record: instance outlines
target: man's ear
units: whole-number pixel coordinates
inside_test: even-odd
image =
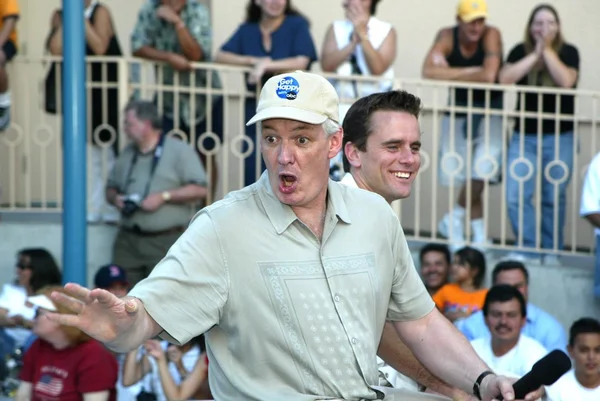
[[[329,147],[329,152],[328,156],[330,160],[331,159],[338,155],[342,147],[342,146],[343,131],[341,127],[337,132],[328,136],[330,148]]]
[[[349,163],[352,167],[357,168],[361,167],[362,161],[361,163],[360,153],[361,153],[355,145],[351,142],[347,142],[345,146],[344,147],[344,153]]]

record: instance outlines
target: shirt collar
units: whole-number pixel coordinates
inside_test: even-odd
[[[351,173],[347,172],[342,178],[340,182],[340,183],[348,186],[349,187],[358,188],[358,186],[355,179],[354,178]]]
[[[273,226],[278,234],[282,234],[297,218],[291,207],[279,201],[273,192],[269,180],[267,171],[264,171],[256,184],[258,188],[258,194],[266,213]],[[351,220],[347,209],[343,191],[344,191],[340,184],[330,179],[328,184],[327,209],[327,216],[336,216],[345,223],[350,224]]]
[[[534,305],[528,302],[527,305],[527,311],[526,322],[532,324],[537,318],[537,316],[539,312],[537,307]]]

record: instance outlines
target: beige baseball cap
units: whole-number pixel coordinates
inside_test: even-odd
[[[256,113],[246,125],[250,125],[264,120],[278,118],[294,120],[312,124],[323,124],[328,118],[339,123],[339,98],[333,85],[326,79],[320,75],[301,71],[296,71],[291,73],[281,74],[270,78],[263,87],[259,99]]]

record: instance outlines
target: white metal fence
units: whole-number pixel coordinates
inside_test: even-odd
[[[422,98],[425,107],[421,118],[422,140],[422,166],[410,198],[393,204],[409,237],[422,240],[439,240],[438,223],[447,212],[454,213],[461,186],[455,174],[465,174],[467,198],[477,191],[469,179],[478,173],[483,182],[482,210],[485,231],[496,247],[510,249],[521,248],[528,243],[523,230],[516,236],[511,225],[523,226],[527,221],[545,229],[545,235],[535,235],[533,248],[561,252],[559,238],[564,238],[564,252],[587,253],[594,247],[591,226],[578,215],[582,182],[590,160],[600,149],[598,138],[598,119],[600,92],[473,84],[420,80],[395,79],[394,88],[407,90]],[[196,64],[192,73],[172,75],[161,67],[134,58],[88,58],[88,182],[90,209],[103,198],[103,184],[114,159],[114,154],[125,145],[126,139],[120,129],[122,109],[132,96],[156,100],[160,110],[166,111],[172,124],[171,134],[179,136],[196,148],[204,161],[212,186],[208,204],[260,174],[260,157],[255,146],[256,130],[246,132],[246,110],[258,93],[246,87],[245,76],[247,69],[206,63]],[[47,78],[52,63],[61,59],[30,59],[16,58],[10,68],[13,103],[11,127],[0,136],[0,213],[29,210],[55,212],[62,209],[62,168],[82,168],[82,166],[62,166],[62,134],[60,92],[55,100],[45,89],[53,85]],[[531,92],[541,100],[548,95],[575,96],[576,114],[569,114],[516,111],[516,99]],[[512,138],[514,121],[520,120],[522,125],[528,117],[540,122],[545,119],[573,122],[572,137],[551,133]],[[451,90],[456,84],[468,90],[470,103],[476,90],[486,91],[486,107],[456,106]],[[490,108],[491,90],[503,91],[503,108]],[[473,233],[468,220],[478,211],[467,208],[463,221],[467,239]],[[537,157],[525,161],[526,150],[537,147]],[[46,111],[54,99],[58,107],[55,115]],[[556,206],[564,195],[564,225],[560,210]],[[58,67],[54,84],[60,89],[61,75]],[[477,144],[483,156],[477,166],[478,155],[472,144]],[[331,79],[348,79],[324,73]],[[532,206],[528,208],[526,200],[530,196]],[[493,182],[496,175],[501,176],[498,183]],[[356,78],[361,83],[370,78]],[[341,99],[350,104],[355,99]],[[544,142],[548,146],[543,158]],[[447,186],[440,183],[454,180]]]

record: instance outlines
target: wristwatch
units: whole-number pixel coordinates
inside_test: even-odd
[[[482,400],[480,389],[483,379],[489,375],[494,375],[494,372],[490,371],[484,371],[476,380],[473,387],[473,394],[477,399]]]
[[[171,193],[169,191],[166,191],[162,192],[162,197],[163,201],[168,202],[171,200]]]

